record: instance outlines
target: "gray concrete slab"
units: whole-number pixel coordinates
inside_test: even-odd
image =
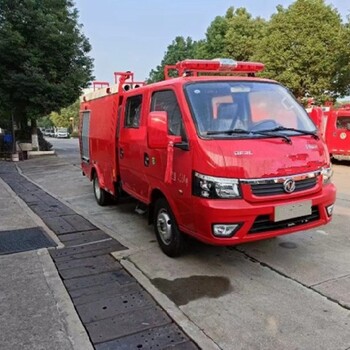
[[[12,194],[8,191],[8,186],[6,186],[0,177],[0,231],[2,231],[14,229],[18,229],[37,226],[30,215],[22,209],[18,202],[14,199]]]
[[[158,287],[172,297],[171,291],[180,290],[188,299],[188,303],[178,306],[184,314],[202,329],[205,334],[216,342],[221,349],[311,349],[345,349],[350,346],[350,312],[291,279],[283,277],[267,267],[251,261],[239,252],[221,248],[214,248],[202,246],[200,251],[177,260],[170,259],[157,253],[156,248],[130,256],[129,259],[153,282],[158,279]],[[218,277],[229,279],[232,290],[228,293],[223,289],[220,297],[220,288],[210,295],[210,287],[217,290],[218,286],[207,284],[207,289],[201,296],[197,292],[197,288],[192,285],[198,276],[213,278]],[[182,281],[178,283],[180,278],[187,279],[187,284]],[[159,283],[159,279],[163,279],[163,289]],[[169,288],[164,288],[167,282]]]
[[[29,166],[24,173],[51,193],[67,201],[71,207],[131,249],[118,253],[124,266],[127,262],[136,268],[128,270],[144,276],[142,285],[153,282],[153,296],[158,300],[167,295],[178,302],[170,312],[183,320],[184,328],[192,328],[196,334],[202,333],[223,349],[345,349],[350,348],[349,313],[346,296],[349,271],[349,252],[348,219],[350,204],[350,168],[336,164],[334,180],[339,187],[333,223],[327,226],[274,239],[240,246],[232,250],[195,244],[187,255],[175,260],[163,256],[155,241],[152,228],[148,226],[145,218],[136,215],[131,204],[100,208],[95,203],[90,182],[82,177],[79,167],[62,165],[62,170],[68,171],[68,177],[60,178],[61,169],[52,167],[48,177],[35,169],[35,164],[24,163]],[[176,297],[177,293],[170,293],[174,289],[189,295],[189,300]],[[75,183],[72,192],[66,191],[67,182],[69,178]],[[227,280],[232,289],[227,289]],[[211,344],[208,348],[217,348]]]
[[[0,277],[1,281],[0,288],[0,348],[6,350],[25,350],[40,349],[44,350],[51,349],[59,350],[80,349],[92,349],[90,342],[76,314],[62,283],[46,250],[42,250],[0,257]]]
[[[311,286],[333,278],[346,275],[350,272],[350,245],[349,234],[339,227],[339,217],[335,217],[333,223],[325,227],[315,230],[301,232],[269,240],[252,243],[238,246],[237,249],[254,258],[267,264],[282,273],[306,285]]]
[[[350,275],[337,278],[324,282],[317,285],[313,286],[313,288],[329,298],[335,301],[344,306],[350,310]]]
[[[7,255],[0,257],[0,348],[6,350],[30,350],[35,349],[44,350],[48,349],[69,350],[92,349],[90,341],[78,317],[71,301],[52,261],[46,249]],[[62,246],[55,235],[45,226],[41,219],[36,216],[0,177],[0,230],[15,230],[39,227],[47,233],[58,245]]]

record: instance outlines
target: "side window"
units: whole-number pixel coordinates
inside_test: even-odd
[[[168,115],[168,132],[170,135],[181,136],[185,139],[185,135],[182,118],[179,106],[176,97],[175,93],[171,90],[161,91],[155,92],[152,96],[151,107],[151,111],[166,111]]]
[[[350,130],[350,116],[338,116],[336,123],[336,125],[337,129],[345,129]]]
[[[128,98],[126,104],[125,117],[125,121],[124,126],[128,128],[138,128],[140,124],[140,120],[142,103],[142,95],[136,95],[138,96],[133,96]]]

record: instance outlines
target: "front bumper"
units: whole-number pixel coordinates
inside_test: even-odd
[[[327,213],[326,208],[335,203],[336,191],[334,184],[329,184],[322,187],[322,190],[315,193],[297,197],[287,200],[277,200],[265,197],[265,202],[248,202],[244,199],[234,200],[210,200],[197,197],[193,197],[193,202],[195,226],[194,230],[190,231],[180,225],[180,229],[189,234],[204,242],[215,245],[233,245],[246,242],[269,238],[276,236],[313,228],[327,223],[332,219]],[[304,202],[305,201],[311,201],[312,205],[312,212],[310,215],[274,222],[275,207],[291,204]],[[223,238],[214,236],[213,229],[213,224],[237,224],[238,222],[239,226],[232,237]]]

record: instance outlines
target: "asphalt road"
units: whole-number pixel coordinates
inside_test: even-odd
[[[20,162],[19,166],[30,179],[86,217],[130,249],[121,255],[115,255],[153,294],[174,318],[178,320],[190,335],[208,338],[207,348],[234,349],[259,349],[345,350],[350,348],[350,231],[349,227],[350,209],[350,163],[334,164],[334,180],[338,189],[337,200],[332,223],[324,227],[258,242],[238,246],[233,248],[213,247],[195,243],[187,254],[177,259],[170,259],[161,252],[156,242],[152,227],[148,226],[146,218],[135,213],[135,202],[129,202],[104,208],[95,203],[91,183],[80,174],[78,140],[48,139],[55,147],[58,157],[47,157]]]
[[[65,139],[60,139],[49,137],[45,138],[52,144],[58,156],[63,159],[74,165],[80,165],[79,141],[77,138]]]

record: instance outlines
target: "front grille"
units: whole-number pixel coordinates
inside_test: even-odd
[[[248,234],[265,233],[263,232],[278,230],[297,226],[305,224],[314,221],[319,220],[320,218],[319,210],[317,206],[313,206],[311,215],[309,215],[297,218],[290,219],[282,221],[276,222],[271,221],[269,215],[262,215],[257,217],[253,225],[248,233]]]
[[[252,184],[251,185],[252,192],[255,196],[259,196],[278,195],[287,193],[284,190],[283,186],[283,182],[276,183],[270,182],[272,183]],[[295,180],[296,187],[294,191],[294,192],[298,192],[313,188],[316,184],[317,180],[316,176],[312,178],[307,178],[302,180],[296,181]]]

